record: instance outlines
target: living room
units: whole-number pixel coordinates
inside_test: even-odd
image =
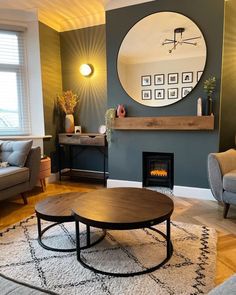
[[[235,222],[236,208],[233,201],[228,209],[227,219],[223,218],[224,208],[213,197],[208,179],[208,155],[235,148],[236,127],[234,114],[236,109],[234,76],[235,51],[234,28],[236,13],[236,6],[234,0],[200,0],[196,3],[188,1],[161,0],[155,1],[79,1],[59,1],[54,2],[34,1],[1,1],[0,6],[0,22],[2,30],[12,30],[13,26],[18,31],[27,31],[25,39],[26,49],[29,117],[24,117],[30,131],[30,135],[21,137],[23,140],[33,138],[33,145],[41,146],[41,153],[49,158],[51,163],[51,174],[44,192],[38,187],[27,193],[28,204],[24,206],[21,199],[14,198],[1,201],[0,218],[0,231],[34,214],[36,203],[56,194],[70,192],[91,192],[103,188],[103,183],[65,178],[58,182],[58,171],[60,167],[58,149],[58,133],[65,133],[64,119],[65,115],[58,107],[58,97],[70,89],[79,99],[74,111],[74,125],[82,128],[81,135],[89,133],[98,134],[105,124],[105,114],[107,109],[116,109],[118,105],[125,105],[125,118],[114,118],[111,134],[111,141],[106,149],[107,158],[100,149],[84,149],[81,154],[76,151],[72,152],[73,164],[65,148],[66,158],[63,165],[72,165],[79,173],[96,172],[101,175],[106,171],[107,189],[132,187],[141,189],[144,185],[144,176],[143,158],[145,153],[173,154],[173,182],[169,190],[162,187],[161,192],[174,199],[173,221],[205,226],[217,231],[218,238],[212,237],[217,245],[217,259],[214,255],[208,258],[211,262],[205,274],[210,279],[202,293],[225,281],[235,273]],[[182,95],[180,100],[169,99],[168,105],[162,106],[162,100],[156,99],[135,98],[129,91],[128,83],[123,83],[121,71],[119,71],[119,54],[126,38],[137,24],[148,17],[168,13],[162,25],[162,43],[167,37],[170,43],[161,47],[169,57],[187,47],[191,49],[195,47],[192,40],[196,38],[196,43],[205,42],[204,65],[194,68],[191,62],[181,68],[176,75],[168,76],[178,71],[158,72],[160,76],[169,79],[178,77],[179,84],[183,73],[192,73],[195,85],[181,83],[182,88],[191,88],[186,98]],[[76,289],[76,283],[69,280],[65,284],[73,284],[73,289],[49,289],[50,285],[60,285],[54,277],[53,283],[49,280],[46,285],[35,279],[30,282],[60,294],[75,294],[93,292],[88,289]],[[192,289],[176,289],[164,275],[159,278],[167,288],[152,294],[191,294]],[[204,91],[204,82],[213,76],[217,79],[212,97],[213,105],[210,114],[206,104],[207,95]],[[179,30],[178,22],[174,18],[170,21],[171,13],[177,14],[186,21],[190,21],[198,28],[189,36],[187,31]],[[138,92],[151,91],[146,77],[153,79],[155,72],[148,70],[139,76]],[[79,69],[82,64],[92,65],[93,74],[89,76],[82,76]],[[135,290],[131,291],[124,286],[122,281],[120,290],[108,289],[113,294],[134,294]],[[15,140],[19,134],[7,133],[3,126],[0,140]],[[12,267],[6,270],[7,258],[0,272],[7,275],[12,272]],[[147,43],[146,35],[139,31],[140,43]],[[137,284],[148,285],[145,274]],[[201,98],[201,116],[197,116],[199,98]],[[15,278],[21,279],[19,268],[14,274]],[[149,288],[136,294],[151,294]],[[184,39],[177,45],[176,39],[181,35]],[[168,92],[164,85],[160,87],[163,91],[160,95]],[[22,279],[27,281],[25,269]],[[104,290],[92,294],[103,294]],[[139,48],[134,43],[131,48]],[[176,84],[168,80],[166,84]],[[174,49],[169,53],[171,44]],[[128,279],[126,284],[133,284]],[[87,287],[88,276],[85,277]],[[17,260],[17,250],[14,255]],[[197,72],[201,73],[197,79]]]

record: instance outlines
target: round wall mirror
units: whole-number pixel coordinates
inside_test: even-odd
[[[169,105],[175,103],[188,95],[198,83],[204,70],[206,62],[207,51],[204,37],[197,25],[191,20],[182,14],[170,12],[158,12],[144,18],[134,25],[129,31],[122,42],[118,55],[117,63],[118,75],[123,88],[132,99],[144,105],[154,107],[160,107]]]

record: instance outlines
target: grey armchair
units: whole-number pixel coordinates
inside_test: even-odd
[[[227,218],[228,211],[231,203],[236,205],[236,150],[230,149],[225,152],[217,153],[213,153],[209,154],[208,159],[208,174],[209,184],[212,192],[215,199],[224,204],[224,212],[223,214],[224,218]]]

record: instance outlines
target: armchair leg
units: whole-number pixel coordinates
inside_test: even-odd
[[[227,216],[230,206],[230,204],[226,203],[224,203],[224,209],[223,216],[226,220]]]
[[[27,205],[28,204],[27,197],[25,193],[21,193],[21,196],[25,205]]]

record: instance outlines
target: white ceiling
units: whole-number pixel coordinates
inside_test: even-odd
[[[108,10],[117,8],[136,4],[146,2],[153,1],[155,0],[0,0],[0,9],[15,9],[27,11],[33,11],[38,13],[38,19],[42,22],[60,32],[75,29],[97,25],[104,24],[105,22],[105,10]]]
[[[127,64],[143,63],[152,62],[158,60],[176,59],[180,59],[189,57],[206,56],[206,46],[204,38],[200,30],[195,23],[183,15],[171,12],[161,12],[152,14],[144,18],[133,26],[124,39],[120,48],[119,57],[120,61]],[[173,39],[174,29],[180,27],[184,28],[183,39],[197,37],[201,37],[199,39],[188,42],[196,42],[197,46],[190,45],[186,44],[178,45],[175,51],[174,49],[170,55],[169,50],[173,48],[173,44],[161,46],[165,39]],[[180,34],[177,35],[177,41],[180,37]]]

